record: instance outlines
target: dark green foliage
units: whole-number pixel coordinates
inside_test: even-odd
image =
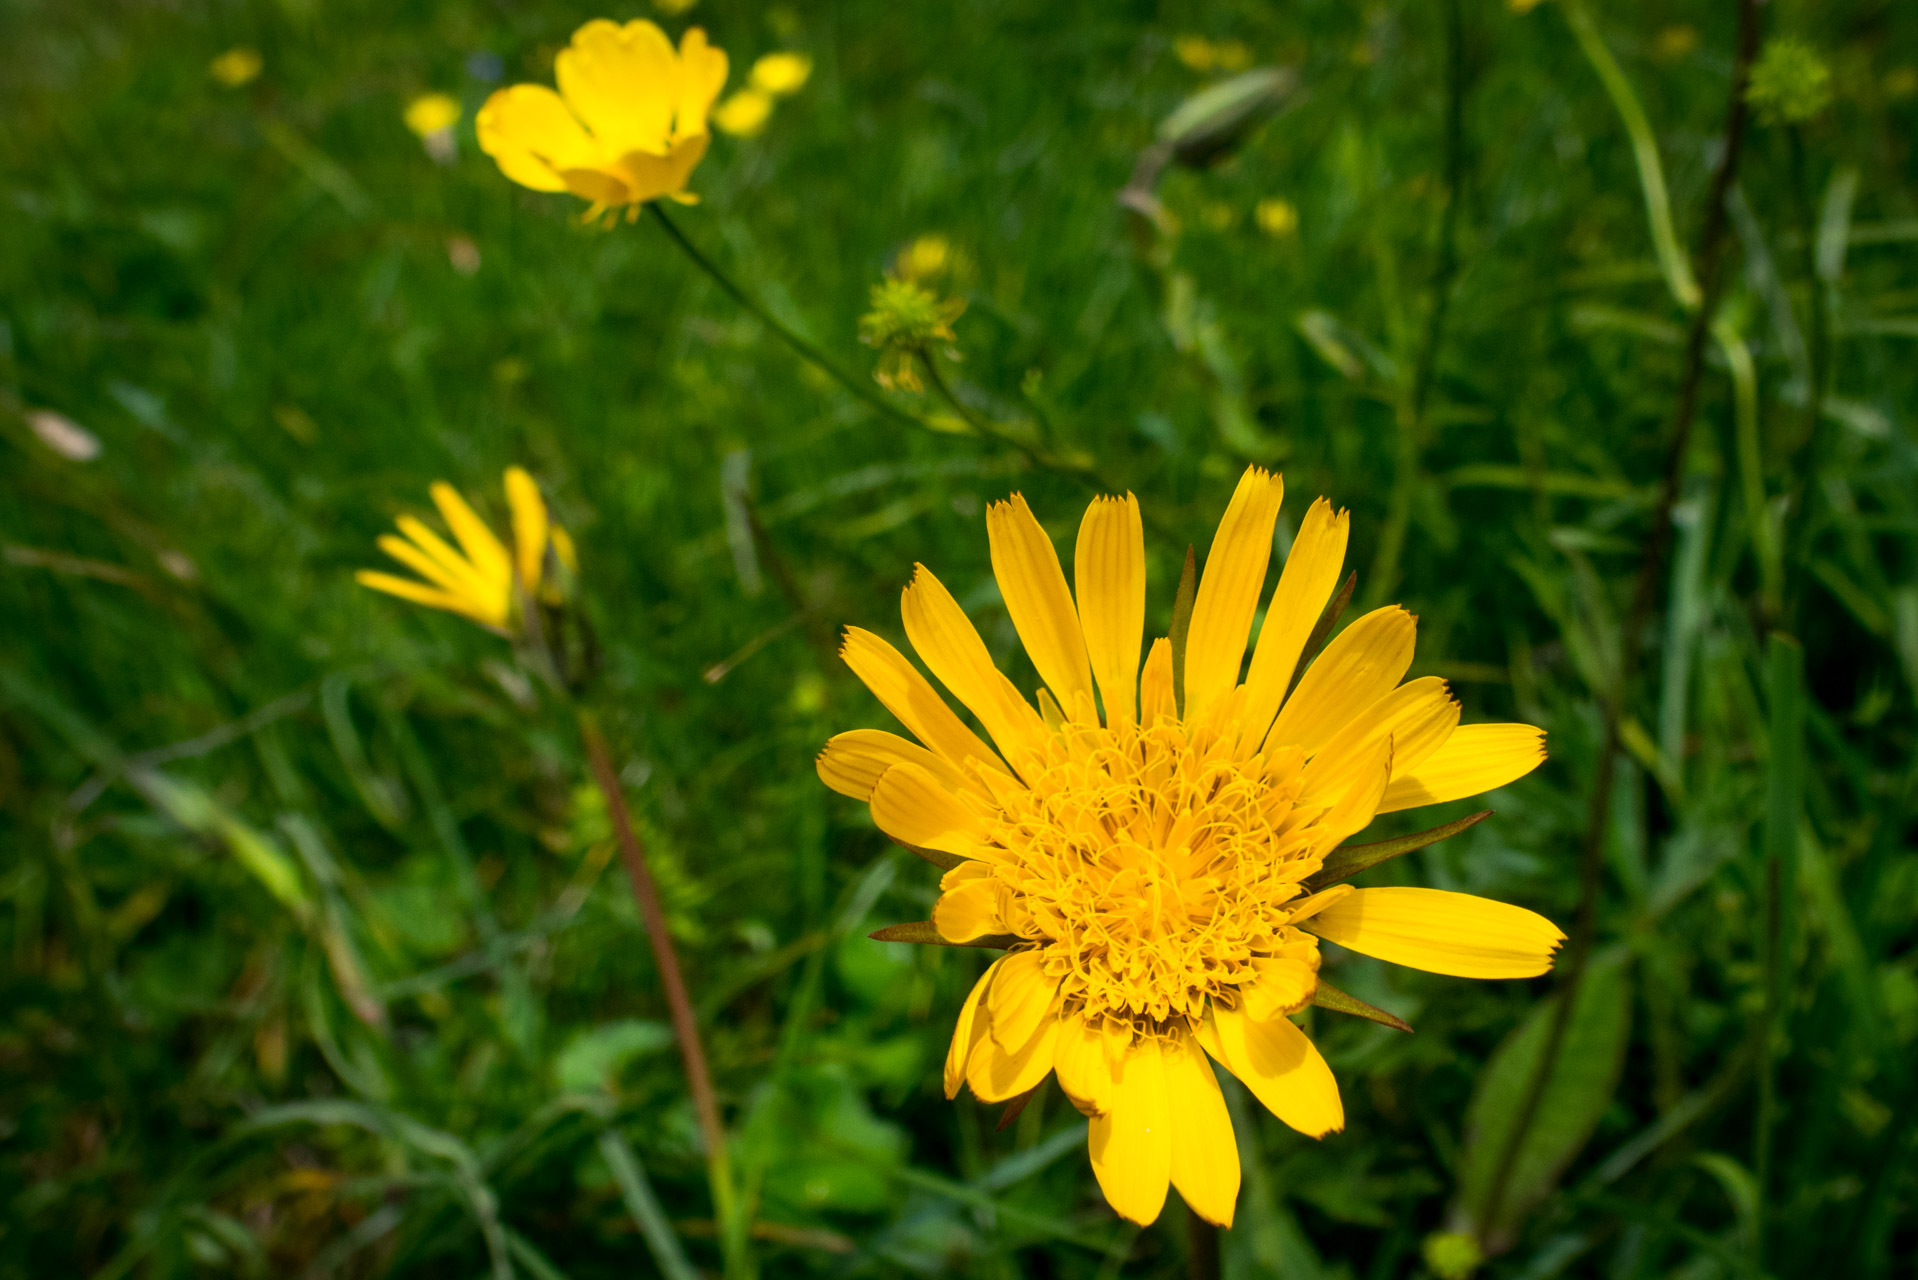
[[[577,540],[603,668],[596,690],[701,1014],[741,1173],[758,1189],[766,1275],[1175,1276],[1186,1264],[1181,1208],[1141,1234],[1115,1222],[1085,1167],[1082,1118],[1048,1087],[1015,1120],[939,1089],[946,1036],[983,954],[868,941],[872,928],[928,917],[937,872],[889,844],[811,769],[832,732],[890,723],[832,651],[847,623],[898,639],[897,594],[919,560],[941,574],[1022,688],[1036,683],[990,580],[982,505],[1020,488],[1066,550],[1087,498],[1078,463],[1138,492],[1148,520],[1153,635],[1166,634],[1186,544],[1200,549],[1248,461],[1285,471],[1281,548],[1317,493],[1353,510],[1354,610],[1400,601],[1420,616],[1419,673],[1449,676],[1473,720],[1524,719],[1550,731],[1551,762],[1490,799],[1381,821],[1374,841],[1496,808],[1471,830],[1363,872],[1360,881],[1481,891],[1573,923],[1601,719],[1627,641],[1643,646],[1603,848],[1594,963],[1501,1205],[1485,1275],[1653,1278],[1817,1274],[1891,1276],[1918,1254],[1918,851],[1918,171],[1918,8],[1885,0],[1777,0],[1762,20],[1830,62],[1835,100],[1804,124],[1754,123],[1730,208],[1725,303],[1647,635],[1621,637],[1675,414],[1688,316],[1660,268],[1629,132],[1567,17],[1584,11],[1651,126],[1680,251],[1695,256],[1730,91],[1735,4],[1278,4],[702,3],[691,13],[743,70],[772,48],[809,50],[817,71],[753,142],[718,138],[675,222],[780,317],[864,377],[856,330],[871,285],[916,235],[950,239],[960,361],[939,367],[997,438],[971,433],[937,399],[899,398],[944,430],[888,420],[800,362],[694,269],[653,222],[583,230],[575,201],[513,187],[476,148],[470,120],[494,78],[539,80],[589,5],[451,0],[0,0],[0,1276],[649,1275],[648,1211],[702,1270],[719,1264],[696,1128],[646,945],[570,720],[481,630],[355,586],[379,535],[445,477],[502,522],[501,469],[528,466]],[[1310,1011],[1347,1101],[1345,1133],[1302,1140],[1229,1086],[1247,1169],[1227,1275],[1387,1279],[1470,1256],[1430,1236],[1473,1226],[1551,1013],[1552,982],[1471,983],[1340,955],[1326,977],[1418,1031]],[[1165,117],[1205,83],[1173,51],[1181,33],[1234,40],[1299,77],[1281,110],[1208,168],[1165,167],[1149,205],[1116,202]],[[438,167],[400,123],[412,95],[437,88],[464,100],[457,164]],[[207,63],[240,44],[264,56],[257,81],[225,89]],[[63,458],[47,410],[98,438],[92,461]],[[1291,203],[1296,232],[1262,233],[1256,205]],[[1734,389],[1741,338],[1756,392],[1742,425]]]

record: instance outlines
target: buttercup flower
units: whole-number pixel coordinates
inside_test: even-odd
[[[748,87],[730,95],[713,110],[712,122],[720,131],[736,137],[753,137],[762,132],[772,113],[774,102],[771,96],[757,89]]]
[[[1239,1182],[1237,1146],[1211,1063],[1220,1063],[1287,1124],[1315,1138],[1344,1126],[1338,1086],[1316,1047],[1287,1016],[1314,1002],[1355,1005],[1318,982],[1320,938],[1384,960],[1458,977],[1515,978],[1544,973],[1564,935],[1537,913],[1470,895],[1411,887],[1352,889],[1350,857],[1326,870],[1327,856],[1379,814],[1466,797],[1522,777],[1543,759],[1542,732],[1520,724],[1459,725],[1459,706],[1438,677],[1401,681],[1413,657],[1415,618],[1400,607],[1380,608],[1352,622],[1292,681],[1310,635],[1341,575],[1348,520],[1322,497],[1310,508],[1285,564],[1242,683],[1239,670],[1266,577],[1282,480],[1254,467],[1243,476],[1210,550],[1178,658],[1169,639],[1155,640],[1141,670],[1146,564],[1139,506],[1132,496],[1095,500],[1079,529],[1072,592],[1049,537],[1018,494],[987,512],[992,564],[1007,610],[1042,682],[1036,709],[994,665],[985,645],[948,590],[921,565],[902,596],[904,631],[921,660],[991,735],[991,746],[960,719],[906,657],[874,633],[849,628],[842,657],[919,742],[871,729],[833,737],[817,762],[828,786],[869,803],[880,830],[947,868],[930,925],[899,926],[952,943],[1005,947],[962,1006],[944,1070],[948,1097],[967,1083],[983,1101],[1016,1099],[1052,1075],[1090,1123],[1090,1163],[1118,1213],[1143,1225],[1158,1216],[1170,1183],[1205,1220],[1230,1226]]]
[[[499,632],[511,634],[518,609],[517,582],[529,597],[557,604],[560,592],[547,563],[549,550],[560,573],[576,572],[577,560],[571,538],[551,520],[536,483],[525,470],[512,466],[503,475],[514,540],[512,553],[451,485],[440,481],[431,486],[431,496],[460,547],[456,550],[415,517],[401,515],[396,522],[402,536],[384,535],[377,542],[383,551],[420,575],[423,581],[374,570],[361,570],[354,575],[362,585],[431,607],[459,614]]]
[[[813,65],[811,55],[793,51],[778,51],[761,56],[756,60],[749,75],[749,81],[753,89],[775,97],[788,96],[799,91],[809,79]]]
[[[403,119],[408,129],[420,138],[427,153],[437,163],[445,165],[454,163],[457,158],[457,144],[453,130],[462,113],[458,100],[444,93],[428,93],[413,98],[403,112]]]
[[[480,146],[510,179],[538,191],[569,191],[593,203],[587,215],[622,206],[632,209],[659,196],[690,204],[698,199],[684,187],[709,144],[708,113],[728,74],[726,53],[709,45],[702,28],[687,29],[676,52],[658,25],[639,19],[621,25],[597,18],[578,29],[556,60],[557,92],[542,85],[518,84],[494,92],[475,121]]]

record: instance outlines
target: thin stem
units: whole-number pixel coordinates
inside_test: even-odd
[[[1433,295],[1409,381],[1403,385],[1395,417],[1397,434],[1394,486],[1389,513],[1372,566],[1367,598],[1379,602],[1396,588],[1418,480],[1426,432],[1426,412],[1458,268],[1457,223],[1464,172],[1463,108],[1466,89],[1465,79],[1463,19],[1459,0],[1451,0],[1447,7],[1448,41],[1444,148],[1445,200],[1438,229],[1438,260],[1431,283]]]
[[[580,733],[596,785],[605,800],[654,957],[682,1058],[689,1088],[704,1142],[708,1174],[729,1278],[744,1280],[754,1272],[729,1163],[727,1141],[697,1024],[655,884],[648,867],[644,847],[634,827],[610,753],[593,714],[582,707],[577,712]]]
[[[1191,1280],[1219,1280],[1221,1273],[1220,1229],[1187,1206],[1188,1274]]]
[[[1814,524],[1813,514],[1822,494],[1817,479],[1827,444],[1828,433],[1823,414],[1830,364],[1830,325],[1826,283],[1818,269],[1817,228],[1812,209],[1802,130],[1794,125],[1788,131],[1793,186],[1803,249],[1802,267],[1809,292],[1810,327],[1805,411],[1800,455],[1789,469],[1791,475],[1786,540],[1788,587],[1784,618],[1796,629],[1795,614],[1801,600]]]
[[[1739,38],[1721,155],[1709,191],[1699,252],[1700,302],[1692,316],[1660,494],[1643,548],[1632,600],[1622,633],[1620,671],[1601,697],[1602,738],[1581,852],[1579,904],[1546,1043],[1517,1110],[1514,1123],[1494,1173],[1483,1214],[1487,1228],[1497,1221],[1521,1147],[1536,1117],[1559,1054],[1596,939],[1599,899],[1624,709],[1639,666],[1642,634],[1649,620],[1683,482],[1705,362],[1706,342],[1722,291],[1727,205],[1749,120],[1745,96],[1750,67],[1758,46],[1759,0],[1740,0]],[[1582,10],[1570,6],[1566,11],[1595,65],[1601,55],[1617,73]],[[1606,78],[1623,115],[1630,87],[1617,88]]]

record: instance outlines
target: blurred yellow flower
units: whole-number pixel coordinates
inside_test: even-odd
[[[1297,208],[1287,199],[1272,197],[1260,200],[1255,209],[1255,219],[1261,231],[1273,237],[1282,238],[1296,234],[1299,224]]]
[[[1895,100],[1918,94],[1918,68],[1906,67],[1899,67],[1888,72],[1883,79],[1883,88],[1886,95]]]
[[[769,95],[753,88],[746,88],[732,94],[719,104],[712,114],[712,121],[715,127],[728,135],[751,138],[762,132],[770,117],[774,104]]]
[[[401,536],[383,535],[377,543],[385,553],[420,575],[423,581],[374,570],[360,570],[354,576],[362,585],[430,607],[459,614],[503,634],[510,634],[519,611],[517,584],[528,597],[558,602],[557,588],[546,571],[548,550],[564,571],[577,571],[576,553],[568,534],[551,520],[534,479],[518,466],[506,469],[504,481],[514,540],[512,554],[451,484],[435,482],[429,492],[460,547],[456,551],[419,519],[404,515],[396,521]]]
[[[654,0],[654,6],[661,12],[670,17],[674,17],[684,14],[696,6],[699,0]]]
[[[1541,0],[1507,0],[1507,6],[1510,11],[1516,14],[1525,14],[1537,7]]]
[[[1695,51],[1699,43],[1699,33],[1695,27],[1680,24],[1666,27],[1658,31],[1653,40],[1653,55],[1661,61],[1675,61],[1683,58]]]
[[[518,84],[494,92],[475,119],[480,144],[511,180],[540,191],[568,191],[590,202],[589,218],[606,208],[624,206],[635,212],[640,203],[661,197],[694,204],[685,184],[709,145],[708,113],[727,77],[726,53],[710,45],[700,27],[686,30],[677,52],[658,25],[639,19],[621,25],[599,18],[580,27],[556,60],[557,92],[542,85]]]
[[[800,52],[780,51],[764,55],[754,62],[750,75],[750,83],[753,88],[775,97],[789,96],[802,88],[809,80],[813,67],[812,56]]]
[[[912,280],[888,278],[871,288],[871,309],[859,322],[861,341],[882,351],[874,377],[886,389],[923,390],[916,365],[919,359],[932,359],[931,349],[934,342],[951,342],[957,338],[950,326],[965,311],[966,303],[961,299],[942,300]]]
[[[263,68],[263,59],[256,49],[242,46],[231,49],[213,59],[209,65],[209,73],[216,81],[228,87],[241,87],[255,79]]]
[[[930,921],[903,927],[909,940],[1002,948],[960,1009],[943,1076],[948,1098],[967,1086],[984,1102],[1013,1100],[1051,1077],[1090,1122],[1090,1162],[1109,1204],[1141,1225],[1158,1218],[1170,1185],[1203,1220],[1230,1227],[1241,1175],[1233,1125],[1212,1064],[1217,1061],[1287,1125],[1314,1138],[1344,1127],[1338,1081],[1294,1014],[1331,992],[1319,979],[1321,939],[1392,964],[1461,977],[1511,979],[1546,973],[1564,934],[1536,912],[1469,894],[1416,887],[1353,887],[1344,881],[1362,867],[1333,853],[1379,814],[1455,800],[1515,781],[1544,760],[1543,733],[1526,724],[1459,725],[1460,707],[1441,678],[1402,679],[1413,661],[1416,618],[1392,605],[1355,619],[1313,658],[1307,642],[1343,572],[1349,520],[1322,497],[1305,514],[1246,665],[1247,644],[1262,598],[1283,491],[1281,478],[1253,467],[1244,474],[1217,530],[1178,653],[1169,638],[1154,639],[1141,667],[1148,590],[1141,514],[1133,496],[1095,499],[1078,530],[1074,592],[1048,533],[1018,494],[987,511],[991,563],[1005,607],[1042,683],[1035,708],[1001,671],[954,596],[921,565],[901,598],[905,633],[920,659],[982,726],[991,744],[959,717],[909,659],[877,634],[849,627],[841,657],[919,742],[870,728],[834,736],[816,763],[826,785],[866,804],[881,831],[947,869]]]
[[[1202,73],[1210,70],[1213,65],[1213,55],[1211,42],[1203,36],[1189,34],[1176,37],[1173,43],[1174,54],[1188,69]]]
[[[949,240],[942,234],[928,233],[918,237],[898,252],[895,259],[894,274],[901,279],[918,282],[930,281],[944,274],[952,262],[952,250]]]
[[[1173,47],[1175,55],[1188,69],[1202,74],[1214,71],[1236,72],[1245,70],[1252,63],[1252,51],[1244,42],[1237,40],[1212,41],[1202,36],[1187,34],[1175,38]]]
[[[447,94],[435,92],[417,96],[408,103],[403,114],[404,123],[415,135],[423,139],[434,133],[449,129],[459,121],[462,111],[458,100]]]

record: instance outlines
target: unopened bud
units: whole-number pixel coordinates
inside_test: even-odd
[[[1191,167],[1200,167],[1218,162],[1243,143],[1253,130],[1278,111],[1297,85],[1297,74],[1288,68],[1263,67],[1252,69],[1191,96],[1160,124],[1157,138],[1170,147],[1173,161]]]

